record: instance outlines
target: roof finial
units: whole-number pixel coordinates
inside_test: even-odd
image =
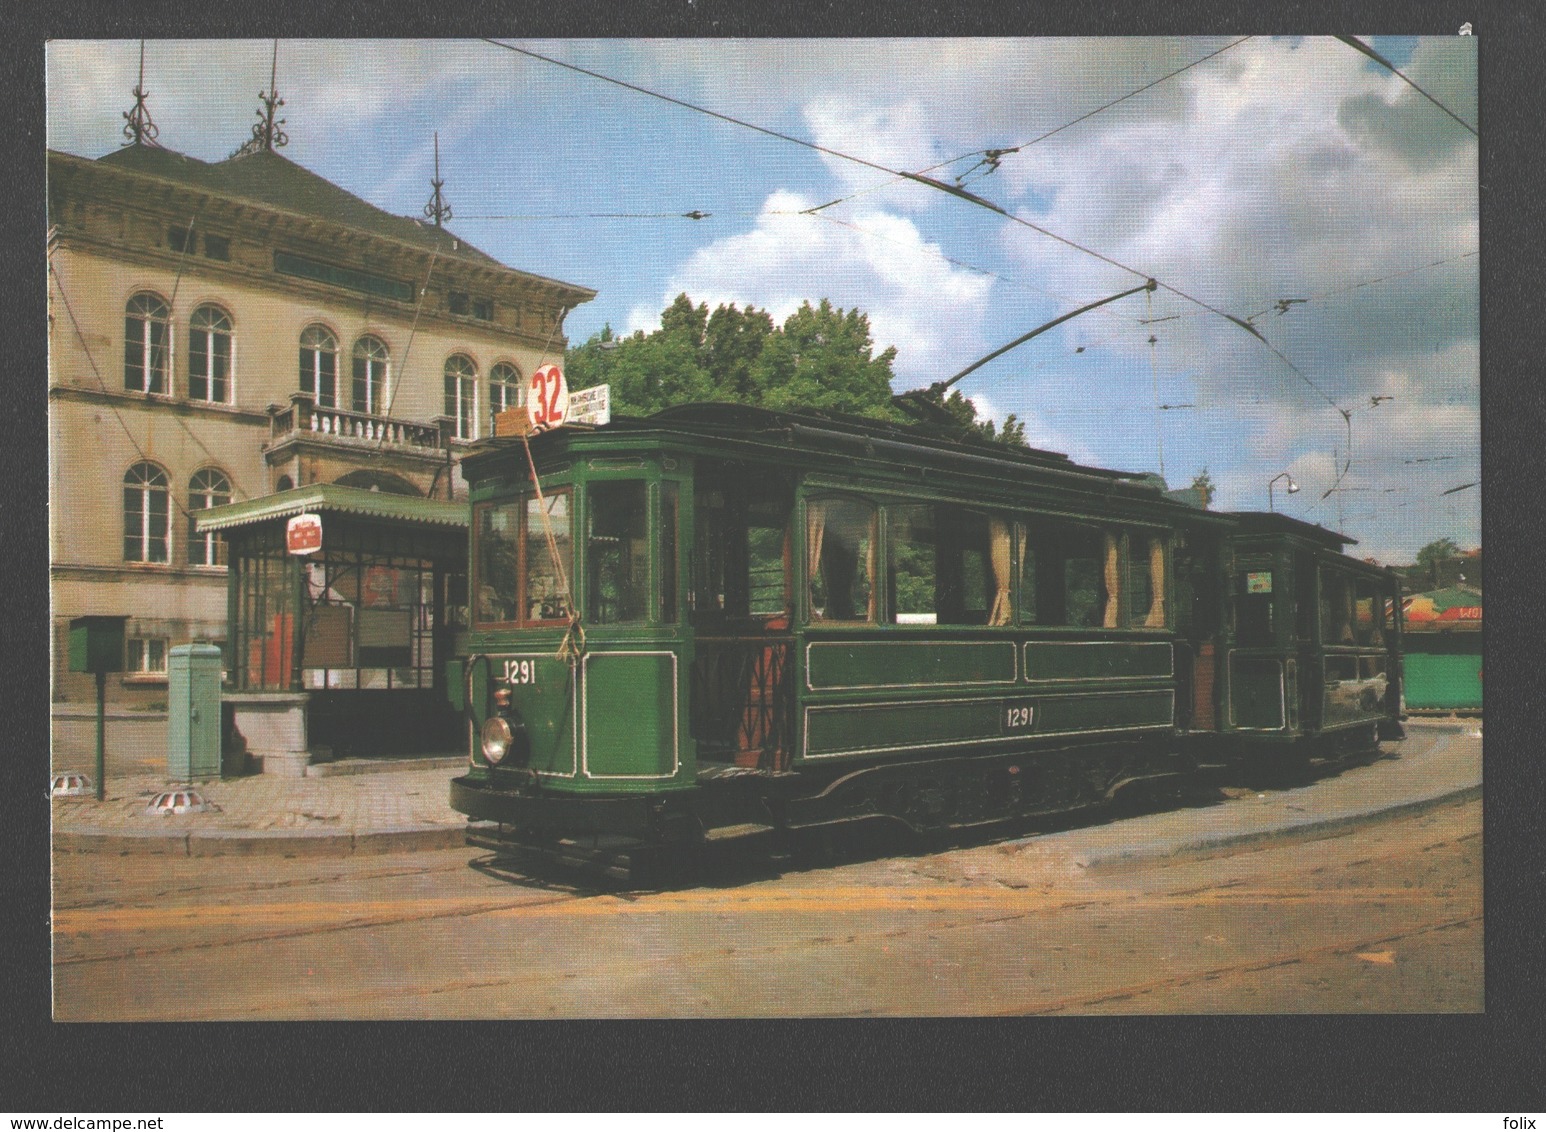
[[[126,140],[122,145],[147,145],[160,147],[156,139],[159,132],[150,115],[146,103],[149,94],[144,88],[144,40],[140,42],[139,81],[131,93],[135,98],[135,107],[122,115],[126,122],[123,133]]]
[[[443,197],[441,190],[444,183],[440,177],[438,150],[438,130],[434,136],[435,174],[432,180],[433,194],[423,210],[424,216],[434,220],[436,227],[443,227],[444,221],[451,219],[453,215],[451,208]]]
[[[285,123],[285,119],[275,117],[276,110],[286,103],[277,94],[277,50],[278,42],[276,38],[273,48],[270,89],[266,92],[260,91],[258,96],[264,108],[256,112],[259,120],[252,128],[252,138],[237,150],[234,156],[258,152],[265,149],[271,151],[288,143],[288,137],[281,128]]]

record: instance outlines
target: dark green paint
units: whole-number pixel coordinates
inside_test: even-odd
[[[585,769],[592,776],[644,776],[655,778],[672,776],[676,756],[677,731],[675,667],[671,655],[612,655],[599,651],[588,656],[585,671]]]
[[[1277,658],[1245,657],[1232,657],[1230,668],[1231,724],[1237,728],[1277,730],[1283,728],[1283,662]]]
[[[1095,642],[1091,643],[1035,641],[1025,644],[1025,676],[1027,680],[1098,679],[1148,677],[1170,677],[1173,665],[1172,650],[1168,642]]]
[[[1012,642],[870,641],[856,642],[813,642],[809,649],[809,683],[812,689],[901,687],[985,683],[1011,684],[1015,677],[1015,652]]]

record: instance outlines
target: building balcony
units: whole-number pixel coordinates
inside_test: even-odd
[[[314,397],[306,393],[291,394],[289,405],[269,405],[270,450],[291,442],[321,442],[350,448],[364,445],[425,453],[444,453],[453,443],[454,421],[448,417],[437,417],[428,423],[388,417],[317,405]]]

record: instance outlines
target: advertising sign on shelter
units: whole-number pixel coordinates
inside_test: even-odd
[[[292,554],[302,555],[315,553],[322,548],[322,526],[321,515],[314,513],[304,513],[290,518],[287,524],[286,533],[287,551]]]

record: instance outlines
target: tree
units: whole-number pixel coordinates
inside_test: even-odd
[[[1190,487],[1199,492],[1202,508],[1207,510],[1215,493],[1216,487],[1206,466],[1194,477]]]
[[[831,411],[901,422],[908,419],[892,402],[894,347],[875,355],[868,317],[857,309],[845,311],[824,299],[814,306],[806,301],[778,327],[767,311],[722,304],[712,312],[682,293],[662,313],[660,330],[617,338],[609,326],[566,355],[566,370],[571,389],[610,383],[614,408],[621,413],[642,415],[690,401],[719,401],[755,405],[771,409]],[[965,433],[1006,444],[1025,445],[1023,425],[1012,415],[998,431],[991,420],[978,420],[974,406],[956,391],[940,403]]]
[[[1415,560],[1418,565],[1431,567],[1439,562],[1453,558],[1459,555],[1460,551],[1459,545],[1451,539],[1446,537],[1430,543],[1417,550]]]

